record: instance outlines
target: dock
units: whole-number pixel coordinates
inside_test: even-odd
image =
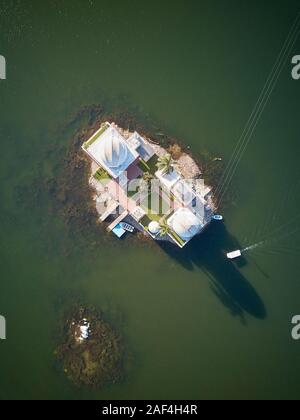
[[[125,210],[123,213],[110,224],[107,229],[108,231],[112,231],[120,222],[124,220],[127,215],[128,217],[128,211]]]

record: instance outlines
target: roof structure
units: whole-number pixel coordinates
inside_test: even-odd
[[[118,178],[136,159],[139,155],[133,150],[132,150],[123,137],[114,126],[110,125],[104,132],[100,132],[98,137],[85,149],[92,159],[99,163],[113,178]]]
[[[189,241],[193,237],[200,232],[203,227],[199,218],[188,208],[179,208],[174,214],[168,221],[169,226],[170,226],[181,239],[185,241]]]
[[[132,148],[137,151],[142,159],[147,162],[155,153],[153,149],[150,145],[146,143],[144,138],[137,132],[134,132],[127,140],[127,141]]]
[[[182,179],[179,173],[175,170],[174,170],[169,173],[164,173],[161,169],[154,174],[160,180],[162,184],[170,190],[180,179]]]
[[[180,200],[181,203],[187,206],[196,198],[196,196],[191,187],[186,181],[186,180],[181,179],[173,186],[172,191],[176,198]]]

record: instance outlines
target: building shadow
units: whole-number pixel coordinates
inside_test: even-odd
[[[196,266],[207,274],[210,280],[210,286],[212,291],[215,295],[228,309],[233,316],[237,316],[245,323],[245,315],[249,314],[254,317],[262,320],[267,317],[267,312],[264,303],[254,288],[249,282],[241,273],[239,269],[247,264],[247,260],[243,257],[236,263],[226,258],[226,253],[233,250],[242,249],[239,243],[233,236],[229,234],[224,224],[219,222],[212,222],[205,232],[192,240],[184,249],[180,249],[169,243],[160,243],[161,247],[168,256],[176,261],[189,271],[194,270]]]

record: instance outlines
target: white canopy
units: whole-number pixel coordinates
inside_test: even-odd
[[[117,129],[113,126],[109,126],[87,149],[88,154],[98,163],[107,170],[108,173],[115,178],[119,177],[134,161],[138,155],[135,151],[131,149]]]
[[[154,221],[150,222],[150,223],[148,227],[151,234],[156,235],[158,234],[161,228],[160,227],[159,223],[157,221]]]
[[[169,224],[174,230],[183,240],[188,241],[194,236],[199,233],[203,226],[202,226],[201,222],[195,214],[188,208],[179,208],[175,213],[168,221]]]

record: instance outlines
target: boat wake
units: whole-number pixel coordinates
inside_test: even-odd
[[[246,247],[247,248],[242,249],[242,251],[240,252],[244,253],[248,251],[254,250],[255,249],[264,245],[267,241],[261,241],[257,243],[256,243]]]
[[[272,238],[272,235],[268,238],[254,244],[248,246],[244,248],[241,252],[244,253],[250,251],[252,251],[258,248],[265,247],[278,243],[291,236],[296,234],[300,229],[300,227],[297,227],[296,229],[285,232],[280,235],[274,235]]]

